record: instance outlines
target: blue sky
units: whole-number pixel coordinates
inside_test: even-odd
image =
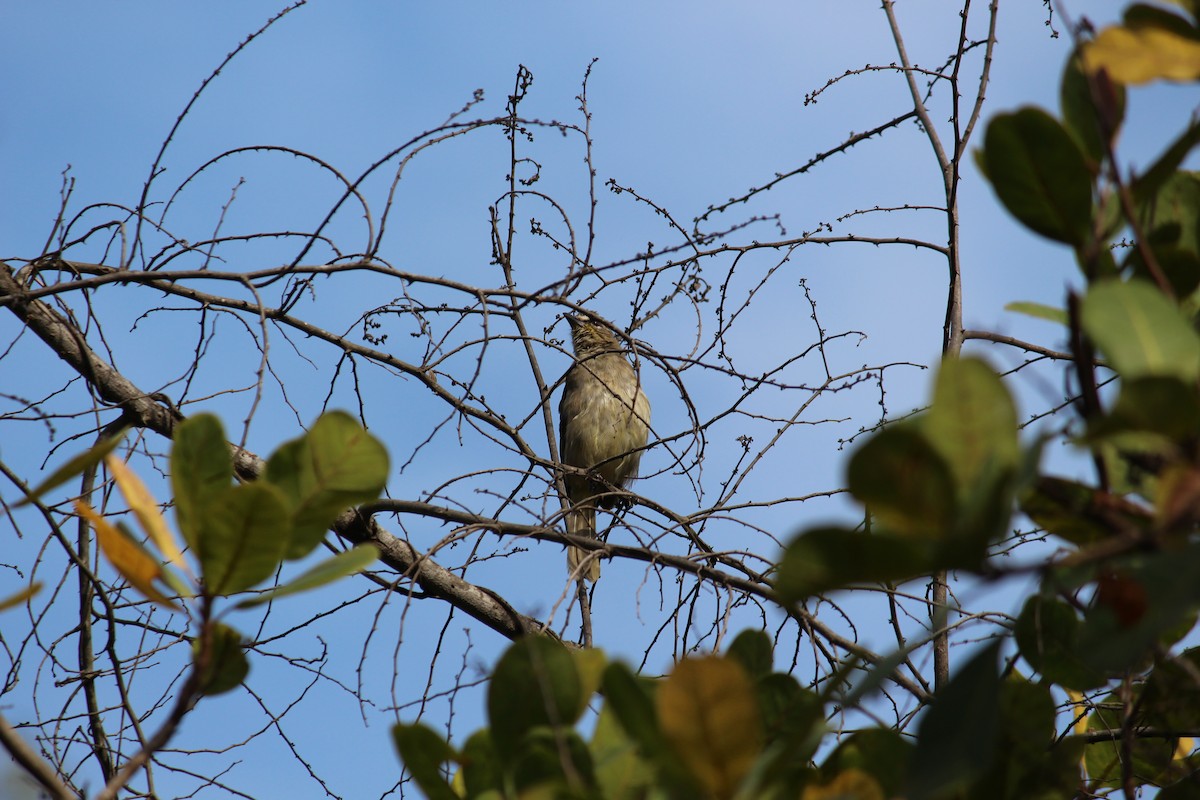
[[[485,99],[472,114],[500,115],[520,64],[536,76],[524,114],[579,122],[576,97],[590,61],[597,59],[588,88],[598,181],[596,264],[678,239],[647,207],[602,190],[607,178],[639,191],[682,221],[908,109],[902,78],[886,68],[838,82],[807,106],[804,97],[846,71],[897,60],[879,3],[393,3],[380,0],[314,1],[290,14],[237,57],[206,89],[165,153],[153,198],[164,201],[196,167],[229,148],[270,144],[312,153],[350,176],[419,132],[436,127],[483,88]],[[74,178],[73,212],[93,203],[135,204],[161,143],[190,97],[230,50],[281,7],[273,2],[190,4],[131,0],[120,3],[4,3],[0,18],[0,257],[38,256],[57,212],[64,169]],[[473,677],[505,643],[430,602],[405,605],[373,595],[335,617],[341,622],[306,639],[281,643],[312,655],[328,645],[331,672],[354,688],[354,667],[365,653],[367,707],[324,682],[287,718],[289,734],[329,779],[334,796],[381,796],[400,775],[386,736],[387,706],[419,698],[429,674],[430,648],[445,626],[447,653],[432,678],[436,689]],[[946,269],[939,257],[909,248],[857,246],[799,249],[753,305],[730,349],[747,372],[812,339],[812,323],[796,281],[807,279],[827,331],[863,330],[832,348],[841,369],[894,361],[933,364],[940,344]],[[383,253],[399,269],[493,284],[486,210],[504,190],[506,143],[490,131],[430,148],[405,168]],[[838,233],[940,237],[942,219],[925,211],[836,219],[859,208],[938,202],[939,175],[925,137],[910,123],[721,217],[732,223],[751,214],[778,214],[792,236],[830,222]],[[961,195],[966,324],[1059,345],[1058,330],[1002,311],[1013,299],[1061,304],[1064,288],[1078,281],[1068,252],[1029,235],[1005,215],[970,164]],[[332,179],[292,156],[255,154],[228,159],[191,182],[173,201],[167,225],[191,241],[211,234],[236,185],[223,233],[312,229],[339,194]],[[818,401],[810,418],[847,421],[803,430],[767,455],[742,494],[750,500],[829,490],[841,485],[842,440],[878,418],[878,391],[863,390]],[[1030,102],[1054,109],[1067,37],[1051,38],[1042,3],[1002,3],[997,59],[988,93],[989,114]],[[185,368],[192,347],[169,313],[142,319],[143,306],[100,295],[120,368],[145,387],[165,385]],[[596,599],[597,644],[639,662],[672,595],[635,565],[608,565]],[[278,342],[274,351],[295,413],[271,390],[250,429],[249,444],[262,454],[294,435],[321,409],[334,361],[307,364]],[[522,611],[544,616],[563,592],[560,551],[543,548],[475,569],[470,577],[506,593]],[[400,378],[365,376],[372,428],[403,462],[438,415]],[[1160,87],[1135,92],[1122,150],[1131,166],[1142,163],[1200,102],[1194,90]],[[543,165],[540,187],[560,200],[576,224],[587,217],[587,182],[578,142],[544,130],[529,151]],[[279,740],[262,738],[228,780],[250,796],[319,796]],[[500,455],[471,443],[421,451],[388,488],[394,497],[413,498]],[[233,430],[249,412],[249,394],[203,395],[252,383],[257,354],[233,349],[203,374],[187,411],[216,410]],[[897,5],[910,56],[920,66],[937,67],[950,52],[959,18],[948,5],[908,1]],[[36,398],[64,381],[35,342],[23,341],[0,365],[0,391]],[[308,313],[341,328],[400,293],[393,285],[326,286]],[[204,702],[179,737],[180,748],[241,735],[230,715],[260,723],[239,693]],[[699,505],[688,479],[672,474],[665,455],[651,451],[638,490],[685,514]],[[41,423],[5,424],[0,450],[9,466],[32,478],[51,444]],[[740,458],[740,420],[713,427],[702,486],[709,503]],[[695,337],[695,319],[681,312],[655,320],[636,334],[664,352],[684,352]],[[799,523],[846,516],[846,504],[834,500],[777,513],[767,510],[750,518],[782,538]],[[515,383],[522,364],[517,350],[488,363],[482,377],[491,394],[527,412],[528,398]],[[525,236],[517,265],[521,288],[540,286],[561,272],[562,256]],[[297,694],[296,673],[260,655],[249,686],[281,705]],[[888,409],[900,414],[923,401],[929,373],[905,367],[889,373]],[[661,374],[646,375],[657,424],[668,433],[684,426],[683,410]],[[274,631],[354,594],[331,589],[281,608],[265,627]],[[294,251],[251,244],[224,250],[228,269],[270,267]],[[1026,414],[1053,403],[1061,387],[1021,378],[1017,382]],[[713,545],[769,553],[761,538],[747,545],[744,528],[712,526]],[[730,283],[746,292],[778,258],[751,255]],[[478,725],[479,697],[466,691],[453,709],[456,733]],[[731,387],[696,376],[693,395],[716,410]],[[600,295],[597,310],[624,325],[629,313],[619,288]],[[335,223],[345,248],[363,240],[362,221],[347,211]],[[1121,4],[1096,0],[1085,9],[1097,25],[1112,18]],[[10,719],[31,714],[18,689],[0,699]],[[26,565],[41,541],[28,533],[9,558]],[[385,203],[389,175],[363,187],[376,210]],[[651,672],[669,665],[671,648],[659,645],[647,660]],[[424,547],[445,533],[416,525],[408,532]],[[544,362],[552,379],[568,364],[564,355],[548,352]],[[708,282],[720,285],[729,260],[706,265]],[[22,583],[13,569],[2,569],[0,596]],[[13,318],[0,316],[0,341],[18,336]],[[989,348],[997,365],[1018,364],[1017,354]],[[113,217],[111,210],[95,209],[79,230]],[[451,707],[439,700],[428,718],[444,722]],[[408,339],[398,326],[388,342],[401,353]],[[763,223],[742,239],[779,236]],[[99,247],[87,246],[73,257],[100,260]],[[533,315],[551,327],[557,308]],[[552,223],[546,207],[522,210]],[[333,405],[354,399],[342,384]],[[54,444],[73,430],[63,419]]]

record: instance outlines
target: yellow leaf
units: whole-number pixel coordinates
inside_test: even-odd
[[[1073,729],[1076,734],[1081,736],[1086,734],[1089,729],[1089,724],[1088,705],[1085,701],[1084,696],[1081,692],[1071,689],[1066,689],[1067,696],[1073,708],[1076,719]],[[1086,756],[1080,758],[1080,767],[1086,770]]]
[[[154,498],[139,477],[116,454],[110,454],[106,459],[106,463],[126,502],[138,519],[143,530],[155,544],[166,559],[186,572],[190,572],[174,537],[167,525]]]
[[[1084,701],[1084,697],[1082,693],[1068,688],[1066,692],[1075,712],[1076,717],[1076,721],[1074,725],[1074,730],[1076,734],[1082,735],[1088,733],[1088,706]]]
[[[1089,72],[1096,72],[1103,68],[1114,81],[1129,84],[1143,84],[1154,80],[1191,81],[1200,78],[1200,41],[1188,38],[1161,27],[1146,25],[1134,28],[1114,26],[1103,29],[1094,40],[1084,45],[1082,56],[1084,68]]]
[[[16,593],[0,600],[0,612],[15,607],[25,602],[39,592],[42,586],[41,582],[35,581]]]
[[[570,651],[580,681],[581,691],[581,702],[585,708],[593,696],[600,687],[602,675],[608,663],[607,657],[602,649],[596,648],[585,648],[577,650]]]
[[[162,567],[144,549],[112,525],[85,502],[77,500],[74,505],[78,513],[89,522],[96,533],[100,547],[111,564],[127,581],[150,600],[173,610],[178,610],[178,606],[166,597],[153,585],[153,581],[162,576]]]
[[[856,768],[849,768],[835,777],[828,783],[818,786],[809,786],[805,788],[801,800],[885,800],[883,789],[875,779],[868,774]]]
[[[1189,737],[1180,737],[1177,744],[1177,747],[1173,756],[1174,761],[1186,758],[1191,754],[1195,746],[1194,740]]]
[[[657,690],[655,701],[663,733],[690,770],[713,795],[719,798],[733,797],[738,785],[751,768],[762,749],[762,726],[758,704],[752,683],[743,668],[735,661],[715,656],[682,661]]]

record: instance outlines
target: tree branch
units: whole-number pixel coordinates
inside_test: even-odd
[[[0,260],[0,305],[6,306],[57,354],[90,383],[101,398],[124,410],[127,420],[135,426],[150,429],[168,438],[172,437],[175,426],[181,419],[122,375],[90,348],[77,328],[60,314],[41,301],[28,299],[8,264]],[[333,530],[354,543],[371,541],[380,547],[384,562],[412,579],[426,594],[446,601],[510,639],[530,630],[544,630],[542,623],[518,613],[493,591],[466,581],[419,552],[407,542],[390,534],[373,520],[368,521],[353,512],[346,512],[335,525]],[[248,450],[234,447],[234,459],[236,471],[244,478],[255,479],[261,474],[266,462]]]
[[[0,713],[0,742],[16,762],[20,766],[41,785],[53,800],[79,800],[80,795],[72,791],[60,781],[57,773],[51,765],[39,756]]]

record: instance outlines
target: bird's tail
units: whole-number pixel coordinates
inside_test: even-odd
[[[600,576],[600,561],[597,553],[568,545],[567,554],[567,564],[569,572],[572,576],[595,582]],[[567,532],[574,535],[583,535],[595,537],[595,505],[585,503],[573,507],[566,513]],[[585,560],[589,560],[587,565],[580,569]]]

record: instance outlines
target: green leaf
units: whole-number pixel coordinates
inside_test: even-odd
[[[1151,285],[1139,280],[1124,282],[1109,280],[1094,285],[1083,300],[1081,318],[1084,329],[1107,359],[1109,364],[1126,380],[1155,375],[1176,377],[1190,383],[1200,378],[1200,337],[1174,304]]]
[[[1179,246],[1182,230],[1180,226],[1174,223],[1153,230],[1147,238],[1147,245],[1175,297],[1187,298],[1193,294],[1200,285],[1200,256],[1196,252]],[[1130,250],[1121,268],[1133,276],[1148,281],[1155,281],[1154,274],[1145,262],[1141,248],[1134,247]]]
[[[797,796],[802,788],[816,777],[809,766],[827,731],[824,715],[824,700],[814,692],[802,688],[791,674],[774,673],[761,677],[756,684],[756,692],[761,710],[766,747],[739,788],[739,797]],[[694,791],[685,796],[696,796]]]
[[[538,725],[523,736],[518,749],[507,765],[517,797],[562,797],[566,788],[572,784],[582,789],[595,786],[596,780],[590,752],[578,733],[573,728],[557,729]]]
[[[603,674],[608,662],[607,657],[602,649],[590,647],[568,650],[574,662],[580,686],[582,702],[585,708],[600,688]]]
[[[1065,310],[1058,308],[1030,301],[1017,301],[1006,304],[1005,310],[1023,314],[1036,318],[1067,325],[1069,320]]]
[[[1020,509],[1040,528],[1073,544],[1085,546],[1109,537],[1111,533],[1107,527],[1096,519],[1089,519],[1085,512],[1091,509],[1095,490],[1080,483],[1055,477],[1043,477],[1021,498]]]
[[[626,666],[619,662],[611,662],[604,672],[602,686],[606,701],[605,707],[610,709],[626,733],[651,757],[655,757],[667,748],[659,727],[652,696],[641,680]]]
[[[772,673],[758,678],[756,689],[763,715],[763,724],[768,742],[773,743],[781,740],[799,746],[806,744],[814,730],[824,723],[824,702],[817,694],[801,687],[793,676],[785,673]]]
[[[1000,713],[998,698],[1000,683],[998,664],[998,643],[984,648],[965,664],[938,695],[918,726],[918,739],[909,774],[909,800],[926,800],[967,785],[990,767],[999,737]]]
[[[1110,195],[1102,199],[1102,205],[1097,211],[1097,223],[1102,229],[1096,236],[1104,243],[1101,250],[1076,251],[1076,261],[1083,273],[1091,283],[1101,280],[1119,277],[1121,271],[1116,259],[1114,251],[1107,241],[1117,235],[1125,226],[1120,203]]]
[[[931,563],[920,543],[884,534],[870,534],[841,528],[817,528],[803,533],[789,544],[779,565],[775,583],[775,589],[784,603],[795,603],[824,592],[856,585],[882,583],[898,583],[929,572]]]
[[[1013,113],[996,115],[988,126],[981,159],[986,173],[1002,203],[1018,220],[1037,233],[1080,249],[1088,242],[1092,209],[1092,175],[1079,148],[1069,133],[1050,115],[1039,109],[1028,107]]]
[[[1114,788],[1122,786],[1122,745],[1120,732],[1124,721],[1123,704],[1118,693],[1114,692],[1093,705],[1087,724],[1089,733],[1116,732],[1112,739],[1093,742],[1086,747],[1084,763],[1090,780],[1105,788]],[[1176,739],[1134,737],[1132,748],[1130,770],[1135,785],[1158,784],[1168,775],[1176,746]],[[1140,689],[1134,688],[1135,696]]]
[[[1092,88],[1081,66],[1079,58],[1076,54],[1070,57],[1064,70],[1060,87],[1060,105],[1065,126],[1091,160],[1098,164],[1106,158],[1107,150],[1100,122],[1104,118],[1096,106]],[[1109,117],[1108,124],[1114,128],[1109,132],[1115,135],[1124,116],[1126,101],[1126,92],[1123,84],[1108,82],[1116,94],[1106,103],[1110,106],[1104,115]]]
[[[203,537],[197,544],[206,592],[213,595],[230,595],[252,587],[271,576],[281,563],[290,539],[289,521],[285,500],[278,488],[262,482],[237,486],[227,492],[219,505],[208,507],[199,522]]]
[[[86,451],[72,457],[43,480],[20,501],[14,505],[18,508],[27,505],[51,490],[89,469],[95,467],[122,442],[129,428],[124,426],[120,431],[108,438],[101,441]]]
[[[293,538],[287,553],[287,559],[303,558],[322,541],[328,528],[341,512],[354,505],[377,498],[385,485],[389,471],[387,450],[350,415],[336,411],[321,415],[306,435],[281,446],[268,460],[265,479],[285,492],[292,508]]]
[[[851,456],[847,476],[850,490],[855,497],[866,505],[888,532],[916,539],[941,540],[951,532],[955,514],[956,486],[948,464],[923,434],[911,425],[897,425],[886,429],[872,437]]]
[[[1172,376],[1149,376],[1123,381],[1117,400],[1109,414],[1096,420],[1090,427],[1088,433],[1089,440],[1130,432],[1156,434],[1176,442],[1186,441],[1200,431],[1200,401],[1195,388]]]
[[[463,747],[461,759],[462,766],[460,775],[461,781],[466,790],[466,796],[473,798],[484,797],[486,792],[500,792],[503,787],[503,768],[496,753],[489,730],[483,729],[471,735]]]
[[[909,777],[909,765],[913,752],[913,745],[893,729],[874,728],[859,731],[842,740],[821,766],[821,773],[827,780],[850,769],[857,769],[870,775],[878,782],[886,797],[900,797]]]
[[[1157,257],[1161,268],[1177,296],[1187,298],[1194,305],[1197,298],[1196,293],[1200,286],[1200,255],[1178,248],[1173,248],[1159,252]]]
[[[1048,686],[1044,683],[1036,684],[1013,672],[1001,685],[1000,704],[1002,733],[1008,745],[1029,758],[1037,758],[1043,755],[1055,736],[1055,704]]]
[[[1156,664],[1146,683],[1143,698],[1142,712],[1150,724],[1163,730],[1192,731],[1200,729],[1200,686],[1195,677],[1200,667],[1200,648],[1191,648],[1182,653],[1162,658]]]
[[[647,797],[654,783],[654,771],[650,763],[640,756],[636,744],[625,732],[609,704],[605,704],[598,716],[590,747],[598,784],[604,798],[624,798]]]
[[[164,566],[161,571],[159,578],[170,590],[180,597],[189,599],[195,597],[196,593],[196,586],[192,581],[184,579],[173,569]]]
[[[1200,544],[1193,543],[1186,548],[1130,557],[1100,577],[1093,605],[1088,609],[1078,639],[1078,655],[1093,670],[1108,673],[1118,673],[1141,665],[1156,648],[1170,645],[1191,627],[1200,598],[1200,584],[1180,577],[1200,574]]]
[[[241,635],[234,629],[220,623],[212,623],[209,630],[209,644],[207,657],[203,657],[201,650],[203,640],[199,637],[193,641],[193,658],[198,672],[199,688],[205,694],[211,696],[221,694],[237,688],[245,678],[249,670],[249,664],[245,656]]]
[[[431,800],[460,800],[442,775],[442,764],[457,760],[457,755],[452,747],[437,733],[420,723],[409,724],[399,723],[392,727],[393,740],[402,761],[424,795]]]
[[[1184,780],[1165,788],[1157,795],[1156,800],[1200,800],[1200,786],[1189,780]]]
[[[727,656],[739,662],[751,677],[757,679],[769,674],[772,670],[773,664],[773,644],[771,639],[764,630],[746,629],[737,635],[726,651]]]
[[[200,551],[200,542],[204,535],[204,521],[210,509],[222,505],[226,494],[230,491],[233,478],[232,456],[220,420],[212,414],[198,414],[180,423],[174,431],[170,462],[171,479],[174,495],[175,517],[181,533],[193,551]]]
[[[966,506],[970,500],[990,493],[1000,481],[1007,482],[1020,461],[1021,452],[1016,437],[1016,410],[1004,382],[983,360],[965,358],[943,360],[934,387],[934,403],[922,420],[923,431],[953,473],[958,492],[960,506]]]
[[[1027,599],[1014,627],[1014,636],[1022,656],[1028,664],[1048,681],[1070,689],[1083,690],[1102,685],[1106,679],[1104,673],[1091,668],[1078,654],[1080,629],[1082,624],[1075,610],[1063,601],[1034,594]]]
[[[1151,434],[1139,434],[1131,433],[1098,438],[1089,442],[1091,451],[1097,456],[1109,475],[1109,492],[1115,496],[1139,495],[1144,498],[1158,497],[1158,476],[1145,469],[1144,465],[1159,459],[1170,459],[1178,456],[1171,452],[1172,447],[1159,436]],[[1142,464],[1136,463],[1133,458],[1141,459]]]
[[[1046,800],[1074,797],[1079,786],[1079,767],[1083,752],[1083,740],[1071,736],[1063,741],[1055,741],[1055,709],[1048,685],[1031,683],[1018,675],[1014,674],[1002,682],[1000,696],[1001,718],[1001,739],[991,769],[978,778],[966,795],[973,800],[1024,800],[1031,797]]]
[[[1150,243],[1159,246],[1170,245],[1186,254],[1194,256],[1200,255],[1200,172],[1176,172],[1163,181],[1162,186],[1146,201],[1141,210],[1141,220],[1144,228],[1150,232]]]
[[[264,593],[240,602],[237,608],[248,608],[264,604],[285,596],[311,590],[325,585],[352,574],[360,572],[375,562],[379,557],[379,550],[374,544],[362,543],[349,550],[340,553],[319,563],[289,583],[280,585]]]
[[[1136,178],[1133,184],[1132,192],[1135,203],[1139,208],[1152,207],[1160,189],[1177,175],[1177,171],[1187,156],[1200,142],[1200,118],[1191,122],[1184,131],[1142,175]],[[1193,177],[1197,173],[1190,173]]]
[[[652,692],[656,685],[637,676],[625,665],[619,662],[611,662],[605,670],[602,685],[606,700],[605,709],[610,710],[622,729],[636,745],[641,756],[654,767],[659,785],[677,797],[695,797],[700,791],[693,777],[667,742],[659,724]]]
[[[1113,532],[1096,518],[1093,502],[1096,489],[1056,477],[1042,477],[1021,500],[1021,511],[1048,534],[1053,534],[1075,545],[1086,546],[1111,537]]]
[[[1107,493],[1101,494],[1095,488],[1049,475],[1038,479],[1035,485],[1022,499],[1021,508],[1037,525],[1046,531],[1076,545],[1085,546],[1114,536],[1118,531],[1113,522],[1119,521],[1121,529],[1147,528],[1151,520],[1147,510],[1128,500]]]
[[[516,640],[501,657],[494,670],[487,697],[488,716],[496,749],[503,761],[508,761],[517,755],[522,737],[536,726],[573,726],[586,706],[574,660],[562,644],[547,637],[530,635]]]

